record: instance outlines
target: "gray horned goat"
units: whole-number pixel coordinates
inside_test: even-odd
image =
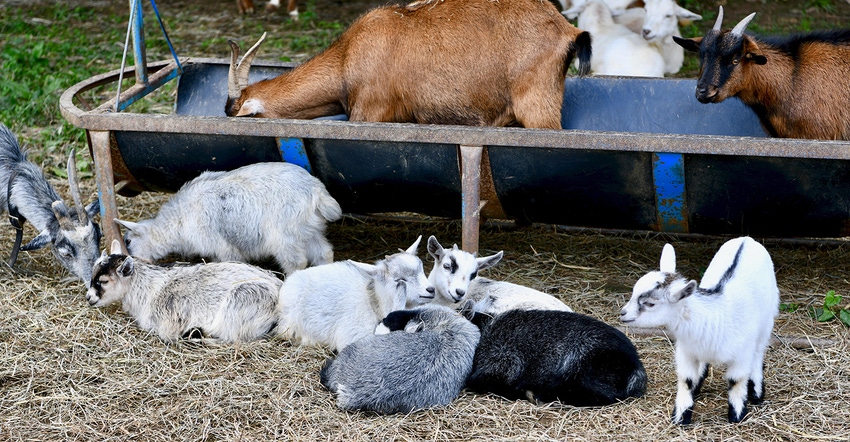
[[[4,125],[0,124],[0,212],[8,211],[12,223],[19,231],[9,264],[14,265],[22,236],[22,229],[25,221],[29,221],[40,233],[20,250],[26,251],[40,249],[50,244],[54,255],[60,264],[86,284],[90,283],[92,266],[98,257],[101,234],[99,227],[92,219],[99,211],[98,199],[87,206],[83,206],[76,173],[75,152],[71,152],[68,160],[67,171],[70,188],[75,207],[68,207],[47,180],[39,167],[27,160],[26,151],[21,148],[12,132]]]

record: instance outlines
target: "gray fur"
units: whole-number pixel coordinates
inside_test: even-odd
[[[269,272],[245,263],[231,262],[188,265],[159,266],[120,253],[120,245],[114,240],[110,256],[104,253],[95,265],[92,283],[85,297],[92,306],[102,307],[120,301],[123,309],[135,319],[139,328],[155,333],[164,341],[171,342],[199,331],[211,342],[243,342],[263,338],[272,332],[277,323],[276,304],[281,281]]]
[[[336,359],[329,359],[321,371],[321,382],[331,391],[337,394],[337,406],[347,410],[368,410],[384,414],[401,413],[447,405],[458,396],[472,367],[472,360],[480,334],[476,326],[447,307],[427,306],[419,309],[392,313],[406,316],[410,319],[388,334],[370,336],[353,343],[340,352]]]
[[[261,261],[272,256],[287,275],[311,265],[327,264],[333,261],[332,247],[324,236],[327,221],[335,221],[341,217],[341,208],[327,191],[322,183],[299,166],[282,163],[257,163],[226,172],[206,172],[186,184],[167,202],[162,206],[155,218],[134,223],[116,220],[126,228],[125,241],[131,255],[153,260],[163,258],[173,253],[184,256],[201,256],[217,261]]]
[[[58,194],[48,182],[41,169],[27,159],[26,151],[20,147],[15,137],[7,127],[0,123],[0,213],[7,212],[10,206],[17,211],[41,233],[20,249],[24,251],[36,250],[50,244],[54,255],[61,265],[88,285],[91,278],[92,265],[98,257],[100,236],[99,226],[91,220],[99,211],[98,200],[85,207],[67,207]],[[69,173],[69,182],[73,180],[74,152],[71,152],[68,165]],[[85,210],[85,215],[81,217],[80,210]],[[72,182],[72,189],[76,188],[76,182]],[[14,174],[14,181],[9,182]]]

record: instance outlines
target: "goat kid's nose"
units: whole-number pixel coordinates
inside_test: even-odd
[[[431,294],[435,294],[435,288],[430,286],[426,288],[426,291]]]
[[[456,293],[459,297],[463,297],[465,294],[465,290],[463,289],[456,289]]]
[[[648,39],[650,37],[651,31],[650,29],[642,29],[642,36],[646,39]]]

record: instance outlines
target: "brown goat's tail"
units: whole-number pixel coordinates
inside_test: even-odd
[[[576,38],[571,48],[571,52],[574,52],[578,60],[579,64],[578,70],[581,77],[589,74],[591,68],[590,63],[592,54],[591,41],[591,37],[589,33],[583,30]]]

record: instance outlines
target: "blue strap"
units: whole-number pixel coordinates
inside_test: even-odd
[[[150,0],[152,6],[157,19],[168,46],[175,61],[177,65],[179,73],[183,72],[182,66],[179,61],[178,57],[174,48],[167,33],[155,2],[155,0]]]

